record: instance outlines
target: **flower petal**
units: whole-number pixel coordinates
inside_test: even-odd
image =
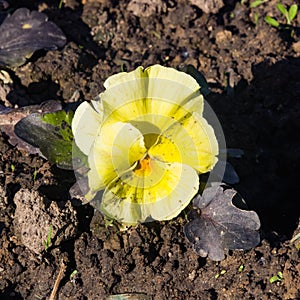
[[[157,105],[159,104],[163,105],[165,101],[166,102],[183,106],[192,99],[200,95],[200,87],[196,80],[191,76],[185,73],[172,68],[164,67],[159,65],[155,65],[145,69],[145,73],[147,73],[149,79],[148,88],[148,98],[162,100],[155,103],[155,107],[152,108],[152,112],[156,113],[164,111],[163,108],[157,110]],[[203,101],[201,107],[199,113],[202,113],[203,107]]]
[[[124,72],[110,76],[105,82],[104,85],[106,91],[100,94],[100,98],[103,104],[106,118],[116,119],[113,121],[121,121],[125,122],[139,115],[146,113],[146,108],[141,101],[136,100],[144,100],[147,96],[147,89],[148,81],[146,77],[148,75],[144,71],[143,67],[139,67],[133,71],[128,73]]]
[[[130,81],[133,81],[137,79],[142,78],[147,76],[148,75],[144,73],[144,68],[141,66],[130,72],[123,72],[115,74],[109,77],[104,83],[104,87],[107,89],[108,89],[115,86],[119,86],[120,84],[127,83]]]
[[[103,119],[103,104],[100,98],[97,97],[95,100],[91,100],[91,105],[92,103],[93,107],[101,116]]]
[[[188,113],[180,122],[176,122],[164,132],[161,135],[158,139],[156,144],[151,147],[148,154],[162,161],[167,162],[180,162],[188,165],[194,168],[201,173],[205,173],[211,170],[217,162],[218,148],[218,144],[213,129],[204,118],[196,113],[188,115]]]
[[[144,115],[149,115],[153,116],[158,115],[173,117],[177,110],[183,106],[202,115],[203,109],[203,98],[200,92],[200,87],[194,78],[187,74],[176,70],[172,68],[163,67],[159,65],[155,65],[144,70],[141,66],[134,71],[127,73],[122,73],[114,75],[107,79],[104,85],[107,89],[104,93],[100,94],[104,109],[105,117],[109,119],[111,123],[118,121],[125,122],[135,119]]]
[[[146,149],[144,145],[143,137],[139,130],[132,126],[131,124],[118,122],[110,125],[103,126],[95,140],[88,158],[90,170],[88,173],[89,186],[92,191],[97,191],[104,188],[111,181],[125,171],[132,167],[133,164],[144,156]]]
[[[177,163],[167,164],[151,159],[151,173],[145,176],[137,175],[135,171],[131,170],[125,173],[120,177],[109,184],[106,189],[103,195],[99,195],[95,202],[98,208],[106,215],[123,223],[134,224],[141,222],[155,220],[169,220],[176,216],[186,207],[197,192],[199,187],[199,179],[196,171],[191,167]]]
[[[92,145],[99,130],[101,125],[102,117],[100,113],[95,111],[91,105],[87,102],[83,102],[76,110],[72,122],[72,130],[74,137],[75,143],[84,154],[88,155]]]

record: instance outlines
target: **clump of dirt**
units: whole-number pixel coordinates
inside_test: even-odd
[[[71,205],[70,201],[66,202],[60,209],[57,202],[51,201],[48,200],[48,206],[45,202],[45,199],[39,195],[38,191],[30,191],[22,188],[14,197],[14,202],[16,206],[14,219],[15,231],[15,235],[20,238],[21,243],[29,249],[37,254],[41,253],[51,246],[59,246],[64,241],[74,238],[76,235],[76,229],[78,224],[76,212]],[[48,233],[51,241],[45,248],[44,242],[48,243]]]
[[[75,181],[74,173],[57,169],[36,155],[31,155],[10,145],[6,134],[0,131],[0,296],[5,299],[45,299],[49,297],[62,264],[66,266],[57,294],[57,299],[105,299],[108,295],[124,293],[143,293],[157,299],[299,299],[300,265],[298,242],[290,243],[290,239],[298,233],[299,205],[296,200],[297,194],[300,144],[298,140],[300,109],[300,63],[297,45],[299,41],[300,13],[293,22],[293,30],[272,28],[263,19],[269,14],[284,23],[284,18],[277,9],[275,0],[268,1],[255,8],[250,8],[250,1],[221,1],[214,1],[216,10],[209,13],[201,10],[202,1],[155,1],[153,6],[147,6],[147,1],[90,1],[64,0],[60,9],[58,1],[41,1],[28,2],[25,7],[42,11],[65,32],[68,42],[62,50],[37,52],[25,65],[9,71],[12,82],[0,81],[0,104],[13,107],[40,103],[45,100],[56,99],[66,105],[80,100],[91,100],[103,90],[103,82],[109,76],[122,70],[132,70],[139,65],[148,66],[156,63],[177,68],[191,64],[205,75],[212,92],[207,98],[222,124],[228,148],[238,148],[244,151],[244,157],[230,159],[240,178],[240,183],[235,186],[250,208],[258,213],[262,223],[262,243],[250,251],[228,251],[224,261],[216,262],[197,256],[183,234],[182,228],[186,221],[183,215],[169,222],[143,224],[122,232],[113,227],[106,227],[102,216],[88,205],[80,206],[69,194],[69,189]],[[57,237],[47,252],[42,250],[49,228],[47,224],[53,224],[53,233]],[[24,6],[24,2],[15,0],[10,2],[12,10]],[[270,278],[282,271],[283,277],[271,283]],[[20,225],[30,235],[21,238]],[[283,5],[290,6],[294,1],[284,0]],[[29,198],[23,198],[25,188]]]

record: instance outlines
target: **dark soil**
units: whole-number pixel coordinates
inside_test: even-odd
[[[185,238],[182,230],[185,219],[183,215],[169,222],[145,224],[120,232],[113,227],[106,228],[102,216],[89,205],[81,206],[71,200],[68,192],[75,180],[72,172],[61,170],[36,155],[30,155],[10,145],[7,136],[0,132],[0,299],[49,299],[60,271],[62,277],[56,294],[57,299],[105,299],[109,295],[125,293],[143,293],[156,299],[300,299],[300,258],[296,243],[288,242],[300,229],[297,225],[299,220],[298,176],[300,167],[300,32],[300,15],[293,21],[294,31],[273,28],[262,20],[267,14],[272,15],[284,24],[284,18],[276,8],[277,1],[269,1],[251,9],[248,1],[227,0],[225,6],[218,8],[219,1],[210,1],[214,4],[206,14],[200,9],[202,1],[179,0],[175,1],[131,1],[87,0],[85,4],[75,0],[66,0],[59,10],[59,1],[10,1],[10,8],[25,7],[45,12],[66,34],[68,41],[64,48],[56,51],[39,51],[24,65],[10,72],[13,84],[1,84],[1,103],[7,106],[36,104],[54,98],[64,104],[81,100],[91,100],[103,90],[103,82],[109,76],[122,70],[132,70],[140,65],[158,64],[179,68],[190,63],[205,75],[213,92],[206,98],[216,113],[223,127],[228,148],[244,149],[243,158],[230,160],[240,178],[240,183],[235,186],[250,208],[258,213],[262,223],[262,243],[250,251],[228,251],[225,261],[217,262],[199,257]],[[54,224],[52,245],[46,251],[43,242],[47,237],[50,224]],[[279,272],[283,272],[283,279],[273,283],[268,280]],[[283,5],[291,5],[294,1],[282,0]]]

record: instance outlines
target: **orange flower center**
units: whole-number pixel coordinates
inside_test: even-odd
[[[151,162],[151,158],[147,155],[146,157],[140,160],[139,161],[135,169],[134,168],[134,173],[139,176],[147,176],[151,172],[151,168],[150,164]]]

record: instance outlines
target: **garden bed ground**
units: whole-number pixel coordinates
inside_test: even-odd
[[[73,173],[59,169],[36,155],[30,155],[10,145],[7,136],[0,132],[0,299],[48,299],[60,270],[63,276],[57,292],[57,299],[105,299],[109,295],[125,293],[143,293],[156,299],[300,299],[300,267],[299,250],[288,241],[299,231],[299,208],[298,183],[300,143],[299,139],[300,123],[300,12],[294,22],[294,34],[292,38],[290,31],[273,28],[262,20],[267,15],[272,15],[284,23],[284,18],[276,8],[276,1],[272,0],[251,9],[248,2],[228,0],[223,8],[218,8],[219,1],[206,1],[215,4],[210,13],[204,13],[198,5],[203,1],[180,0],[176,1],[129,1],[87,0],[85,4],[75,0],[66,0],[60,9],[58,1],[11,1],[10,8],[25,7],[45,12],[66,34],[68,41],[64,48],[56,51],[38,52],[24,65],[10,72],[13,84],[1,83],[1,104],[12,107],[36,104],[52,99],[65,103],[92,99],[103,90],[103,82],[109,76],[124,69],[130,71],[140,65],[158,64],[179,68],[190,63],[205,75],[212,92],[207,98],[221,122],[228,147],[241,149],[245,152],[242,158],[230,160],[241,180],[235,187],[247,202],[249,208],[257,212],[262,222],[262,242],[254,249],[245,252],[229,251],[224,261],[216,262],[198,257],[185,238],[182,229],[185,219],[184,214],[169,222],[143,224],[122,233],[112,227],[105,228],[103,218],[88,205],[82,206],[70,198],[68,191],[75,181]],[[43,250],[42,240],[47,238],[49,223],[61,227],[48,251]],[[272,283],[268,280],[279,272],[283,272],[283,280]],[[292,1],[284,0],[282,4],[291,5]]]

